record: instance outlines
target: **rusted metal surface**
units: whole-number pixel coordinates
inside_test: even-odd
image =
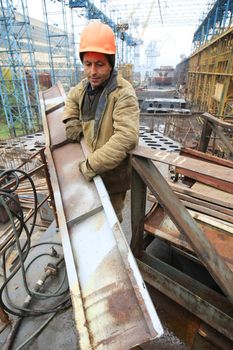
[[[189,148],[181,148],[180,153],[180,155],[185,156],[191,158],[193,158],[216,164],[231,168],[233,168],[233,162],[229,160],[220,158],[211,154],[207,153],[200,152],[200,151]]]
[[[157,235],[159,237],[179,246],[183,247],[193,252],[195,252],[192,246],[187,239],[185,234],[180,232],[172,221],[161,207],[158,207],[146,218],[145,223],[145,230],[151,234]],[[223,230],[214,226],[215,222],[212,219],[212,225],[209,223],[203,223],[197,220],[197,222],[204,235],[206,236],[220,257],[225,260],[225,262],[232,271],[233,269],[233,227],[232,229],[232,233]],[[191,215],[195,216],[195,212],[191,211]],[[163,215],[160,214],[162,210]]]
[[[211,139],[211,136],[212,132],[216,134],[219,139],[217,143],[221,142],[226,148],[226,149],[232,153],[233,151],[233,146],[229,138],[224,134],[224,130],[230,132],[233,128],[233,124],[224,121],[208,113],[205,113],[200,116],[203,120],[203,126],[200,140],[199,145],[198,147],[200,151],[205,152],[206,152]],[[215,144],[216,142],[215,137],[213,141]]]
[[[56,102],[59,107],[65,96],[60,84],[41,94],[41,103],[44,114],[44,126],[46,137],[46,152],[53,189],[66,265],[73,306],[76,325],[79,335],[81,349],[106,349],[111,350],[128,349],[162,334],[162,328],[144,283],[111,204],[109,197],[100,177],[96,176],[93,182],[87,183],[78,169],[78,163],[85,158],[81,145],[76,143],[69,144],[65,142],[65,129],[61,120],[63,107],[56,109]]]
[[[173,183],[169,182],[170,187],[172,188],[174,192],[179,193],[185,194],[191,197],[200,199],[207,202],[211,203],[215,203],[216,205],[221,206],[224,208],[233,209],[233,195],[229,193],[222,191],[207,185],[196,182],[192,185],[191,189],[190,187],[182,186],[181,184],[177,183]]]
[[[231,129],[233,129],[233,124],[232,124],[214,116],[209,113],[205,112],[206,113],[203,113],[200,117],[204,119],[205,120],[207,120],[218,126],[220,126],[224,128]]]
[[[0,308],[0,330],[4,329],[11,321],[10,322],[9,315],[3,310],[5,309]]]
[[[203,232],[189,213],[173,192],[166,181],[151,160],[140,157],[133,157],[133,162],[132,160],[133,167],[140,176],[144,182],[160,203],[165,209],[169,216],[178,228],[185,236],[194,249],[196,254],[222,289],[233,303],[233,287],[232,289],[233,272],[225,261],[225,260],[220,257],[215,246],[213,246],[208,237]],[[141,225],[136,220],[136,224]],[[142,230],[140,234],[144,234]],[[133,192],[136,189],[132,188]]]
[[[141,146],[137,146],[131,153],[145,158],[149,158],[153,160],[172,165],[176,167],[176,172],[183,174],[183,175],[212,186],[233,194],[233,169],[219,165],[205,162],[195,159],[168,152],[162,151],[153,150],[147,147]]]
[[[146,282],[159,291],[189,311],[200,319],[205,322],[232,341],[233,341],[233,309],[232,305],[227,298],[207,287],[201,283],[181,272],[173,267],[150,255],[144,252],[142,256],[138,261],[139,268]],[[179,325],[179,316],[178,314],[176,319]]]
[[[186,208],[189,208],[197,211],[211,216],[215,218],[218,218],[227,222],[232,223],[233,223],[233,213],[232,209],[228,209],[228,208],[217,205],[214,204],[200,199],[194,198],[191,196],[178,192],[174,191],[177,196],[182,202]],[[153,202],[157,202],[154,196],[149,194],[148,199]]]

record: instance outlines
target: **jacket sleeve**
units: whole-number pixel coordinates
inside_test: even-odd
[[[108,141],[104,145],[88,155],[88,162],[90,166],[95,173],[100,174],[116,167],[126,158],[127,152],[133,149],[137,145],[139,137],[139,108],[137,99],[132,87],[128,87],[123,89],[115,104],[112,119],[113,117],[113,134]]]
[[[66,99],[65,104],[63,115],[63,117],[62,119],[65,124],[66,122],[66,121],[72,118],[77,119],[79,119],[80,113],[78,102],[79,98],[76,88],[71,88]]]

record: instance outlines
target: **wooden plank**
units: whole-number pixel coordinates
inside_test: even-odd
[[[233,217],[220,212],[212,209],[207,208],[209,207],[204,207],[200,205],[183,200],[182,201],[186,208],[190,208],[200,212],[211,216],[215,218],[218,218],[224,221],[231,223],[233,223]]]

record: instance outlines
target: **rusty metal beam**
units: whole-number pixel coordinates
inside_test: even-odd
[[[233,194],[233,169],[227,168],[221,165],[204,162],[201,160],[185,157],[178,154],[166,152],[166,151],[153,150],[148,147],[141,146],[137,146],[131,153],[131,154],[140,156],[145,158],[149,158],[156,161],[163,163],[172,165],[176,167],[176,171],[186,176],[220,189]]]
[[[143,247],[143,239],[144,225],[145,217],[146,199],[147,189],[146,184],[142,181],[140,177],[134,169],[132,169],[131,192],[131,224],[133,236],[131,242],[131,248],[133,253],[137,258],[141,254]]]
[[[233,226],[227,226],[226,223],[219,220],[217,221],[208,216],[200,214],[192,210],[189,210],[190,215],[196,220],[199,226],[203,233],[215,248],[218,254],[226,263],[233,272],[233,257],[232,253],[233,249]],[[158,206],[148,214],[145,220],[145,226],[144,224],[145,231],[154,236],[162,239],[179,247],[183,247],[187,250],[191,251],[195,253],[193,248],[188,241],[185,235],[180,232],[170,218],[160,206]]]
[[[233,146],[231,142],[224,133],[222,128],[211,123],[210,122],[211,126],[211,127],[213,131],[220,139],[227,149],[232,153],[233,153]]]
[[[197,159],[216,164],[231,168],[233,168],[233,161],[221,158],[220,158],[209,153],[204,153],[201,151],[189,148],[181,148],[180,153],[180,155],[188,157]]]
[[[209,113],[206,112],[204,113],[199,117],[203,118],[203,119],[208,121],[215,125],[219,126],[223,128],[229,129],[233,129],[233,124],[229,123],[230,122],[225,122],[225,121],[218,118]]]
[[[170,187],[172,188],[174,192],[181,193],[188,195],[192,197],[200,199],[207,202],[214,203],[217,205],[228,208],[229,209],[233,209],[233,198],[231,194],[226,194],[226,192],[221,191],[205,185],[197,183],[190,188],[191,187],[186,187],[181,185],[183,184],[169,182]],[[201,190],[197,190],[196,187],[200,187],[201,185]]]
[[[136,263],[126,241],[125,237],[112,206],[107,192],[100,177],[96,176],[92,182],[87,183],[78,169],[78,163],[85,158],[85,150],[77,143],[67,143],[64,126],[61,119],[63,109],[61,100],[65,98],[62,86],[58,84],[41,94],[41,103],[44,116],[43,122],[46,138],[46,153],[53,189],[60,231],[73,305],[75,321],[79,336],[81,349],[113,350],[128,349],[158,336],[162,334],[162,327],[159,320]],[[60,108],[56,109],[56,102]]]
[[[233,147],[229,139],[225,136],[224,131],[224,129],[231,130],[233,129],[233,124],[224,121],[208,113],[205,113],[201,115],[201,117],[204,121],[199,147],[199,151],[206,152],[208,146],[212,131],[216,134],[231,153],[233,153]]]
[[[134,155],[132,162],[133,166],[150,190],[164,208],[181,233],[182,233],[187,237],[195,252],[224,292],[233,303],[233,290],[232,285],[233,277],[233,273],[223,259],[219,255],[208,239],[203,233],[186,209],[173,192],[167,182],[163,177],[152,161],[141,157],[135,157]]]
[[[142,257],[137,260],[139,265],[140,270],[146,282],[177,303],[205,322],[225,336],[233,342],[233,310],[232,305],[226,298],[176,269],[170,266],[156,258],[144,253]]]

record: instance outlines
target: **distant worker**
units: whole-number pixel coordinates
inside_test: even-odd
[[[79,142],[82,135],[90,152],[86,160],[79,164],[79,169],[87,181],[91,181],[96,174],[101,175],[120,223],[122,220],[122,211],[127,190],[130,188],[130,181],[131,171],[130,156],[126,153],[133,149],[138,142],[139,128],[139,110],[138,103],[134,89],[130,83],[118,75],[114,67],[115,63],[116,45],[113,31],[108,25],[98,22],[92,22],[82,31],[79,50],[81,62],[82,61],[86,78],[73,88],[71,88],[66,101],[63,120],[65,124],[67,139],[73,142]]]

